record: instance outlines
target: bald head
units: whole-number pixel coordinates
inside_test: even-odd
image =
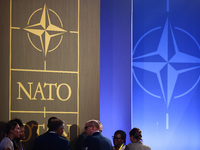
[[[96,120],[90,120],[85,123],[88,123],[88,125],[94,126],[98,131],[100,128],[99,122]]]
[[[88,137],[89,136],[91,135],[95,132],[97,132],[101,129],[100,128],[99,124],[97,120],[90,120],[86,122],[85,127],[85,131],[84,131]]]

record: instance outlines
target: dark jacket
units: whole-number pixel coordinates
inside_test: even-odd
[[[69,141],[65,138],[60,136],[56,133],[49,132],[45,134],[38,137],[35,142],[33,150],[70,150],[70,148]]]
[[[83,144],[84,150],[112,150],[112,145],[110,140],[102,135],[100,132],[95,132],[90,136],[88,136],[85,140]]]

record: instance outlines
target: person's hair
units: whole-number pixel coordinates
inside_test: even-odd
[[[18,123],[12,120],[11,120],[7,122],[5,126],[5,132],[7,136],[10,132],[10,130],[12,130],[16,127]]]
[[[63,127],[64,122],[62,120],[58,119],[53,119],[49,124],[49,131],[53,131],[58,130],[58,129]]]
[[[97,120],[89,120],[87,123],[92,126],[95,126],[97,129],[98,131],[100,128],[100,126]]]
[[[12,120],[16,122],[17,122],[20,127],[24,126],[23,125],[22,121],[20,119],[16,118]]]
[[[129,132],[130,138],[132,136],[137,140],[139,141],[142,140],[142,131],[138,128],[134,128]]]
[[[103,128],[103,124],[98,120],[97,121],[99,125],[99,131],[102,132]]]
[[[50,117],[48,120],[47,128],[48,127],[49,127],[50,122],[55,119],[57,119],[57,117]]]
[[[126,133],[122,130],[118,130],[113,134],[115,135],[116,134],[120,134],[121,136],[121,140],[122,138],[124,142],[122,143],[126,144]]]

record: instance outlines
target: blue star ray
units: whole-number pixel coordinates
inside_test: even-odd
[[[141,57],[142,56],[136,57],[134,57],[135,52],[138,46],[142,39],[150,33],[156,30],[161,29],[161,27],[157,27],[153,29],[144,34],[138,41],[135,46],[133,50],[133,55],[134,59],[137,59]],[[155,52],[155,54],[156,54],[156,53]]]
[[[170,65],[168,65],[168,77],[167,75],[168,78],[167,83],[168,81],[167,88],[167,107],[168,109],[171,99],[174,89],[178,76],[178,74],[176,70]]]
[[[147,93],[152,96],[160,99],[161,97],[150,92],[144,88],[138,80],[134,71],[133,70],[133,75],[136,81],[141,88]]]
[[[159,56],[163,57],[163,59],[167,61],[168,59],[168,19],[167,19],[162,33],[158,47],[157,52],[161,55]]]

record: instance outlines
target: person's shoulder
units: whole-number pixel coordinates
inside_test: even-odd
[[[105,140],[110,141],[110,139],[106,137],[101,134],[101,135]]]
[[[59,138],[64,141],[68,141],[68,139],[66,137],[62,136],[60,136],[58,135]]]
[[[41,136],[45,135],[49,133],[49,131],[46,131],[46,132],[40,135]]]
[[[87,136],[86,140],[88,140],[88,141],[101,138],[101,133],[99,132],[96,132],[92,133],[92,135],[88,136]]]
[[[147,145],[144,145],[143,143],[143,147],[145,147],[145,150],[151,150],[151,147]]]
[[[149,146],[145,145],[141,142],[136,142],[134,143],[130,143],[127,145],[125,146],[129,149],[132,149],[134,146],[134,148],[143,147],[144,150],[151,150],[151,148]]]
[[[133,143],[130,143],[125,146],[127,147],[131,147]]]
[[[39,142],[45,141],[53,136],[53,134],[51,134],[48,132],[44,134],[38,136],[35,141],[36,143]]]
[[[56,140],[58,144],[59,142],[59,145],[60,149],[65,148],[66,149],[70,149],[69,146],[70,148],[70,144],[67,138],[60,136],[58,136],[57,140]]]
[[[69,143],[68,139],[67,138],[62,136],[58,136],[58,139],[63,142],[65,143]]]
[[[151,150],[150,146],[146,145],[141,142],[142,146],[143,146],[144,150]]]
[[[103,136],[105,140],[109,142],[110,144],[111,142],[112,141],[108,138],[104,136]]]
[[[125,146],[129,148],[129,149],[133,147],[137,147],[140,146],[141,148],[142,144],[143,143],[130,143]]]
[[[90,135],[92,136],[87,136],[84,140],[85,145],[87,142],[87,144],[90,143],[90,144],[93,143],[97,143],[98,142],[100,137],[99,136],[99,135],[95,133],[95,134]]]
[[[111,142],[108,138],[104,136],[99,132],[97,132],[93,133],[90,137],[89,135],[85,140],[86,141],[93,141],[93,140],[97,141],[102,140],[107,141],[111,143]]]
[[[10,148],[10,150],[12,146],[13,148],[13,143],[8,137],[4,137],[0,143],[0,149],[6,148]]]
[[[10,138],[6,137],[5,137],[1,140],[3,141],[7,141],[7,140],[11,141]]]
[[[106,137],[101,134],[100,136],[102,137],[100,138],[103,143],[106,143],[112,146],[112,143],[110,139]]]
[[[109,139],[107,138],[104,136],[103,136],[101,132],[97,132],[93,133],[91,137],[103,139]]]
[[[4,137],[0,143],[2,143],[7,140],[8,137]]]
[[[44,138],[47,134],[45,133],[46,134],[39,135],[36,139],[36,140]]]
[[[2,144],[7,143],[14,143],[9,139],[11,138],[5,137],[4,137],[1,142]]]

